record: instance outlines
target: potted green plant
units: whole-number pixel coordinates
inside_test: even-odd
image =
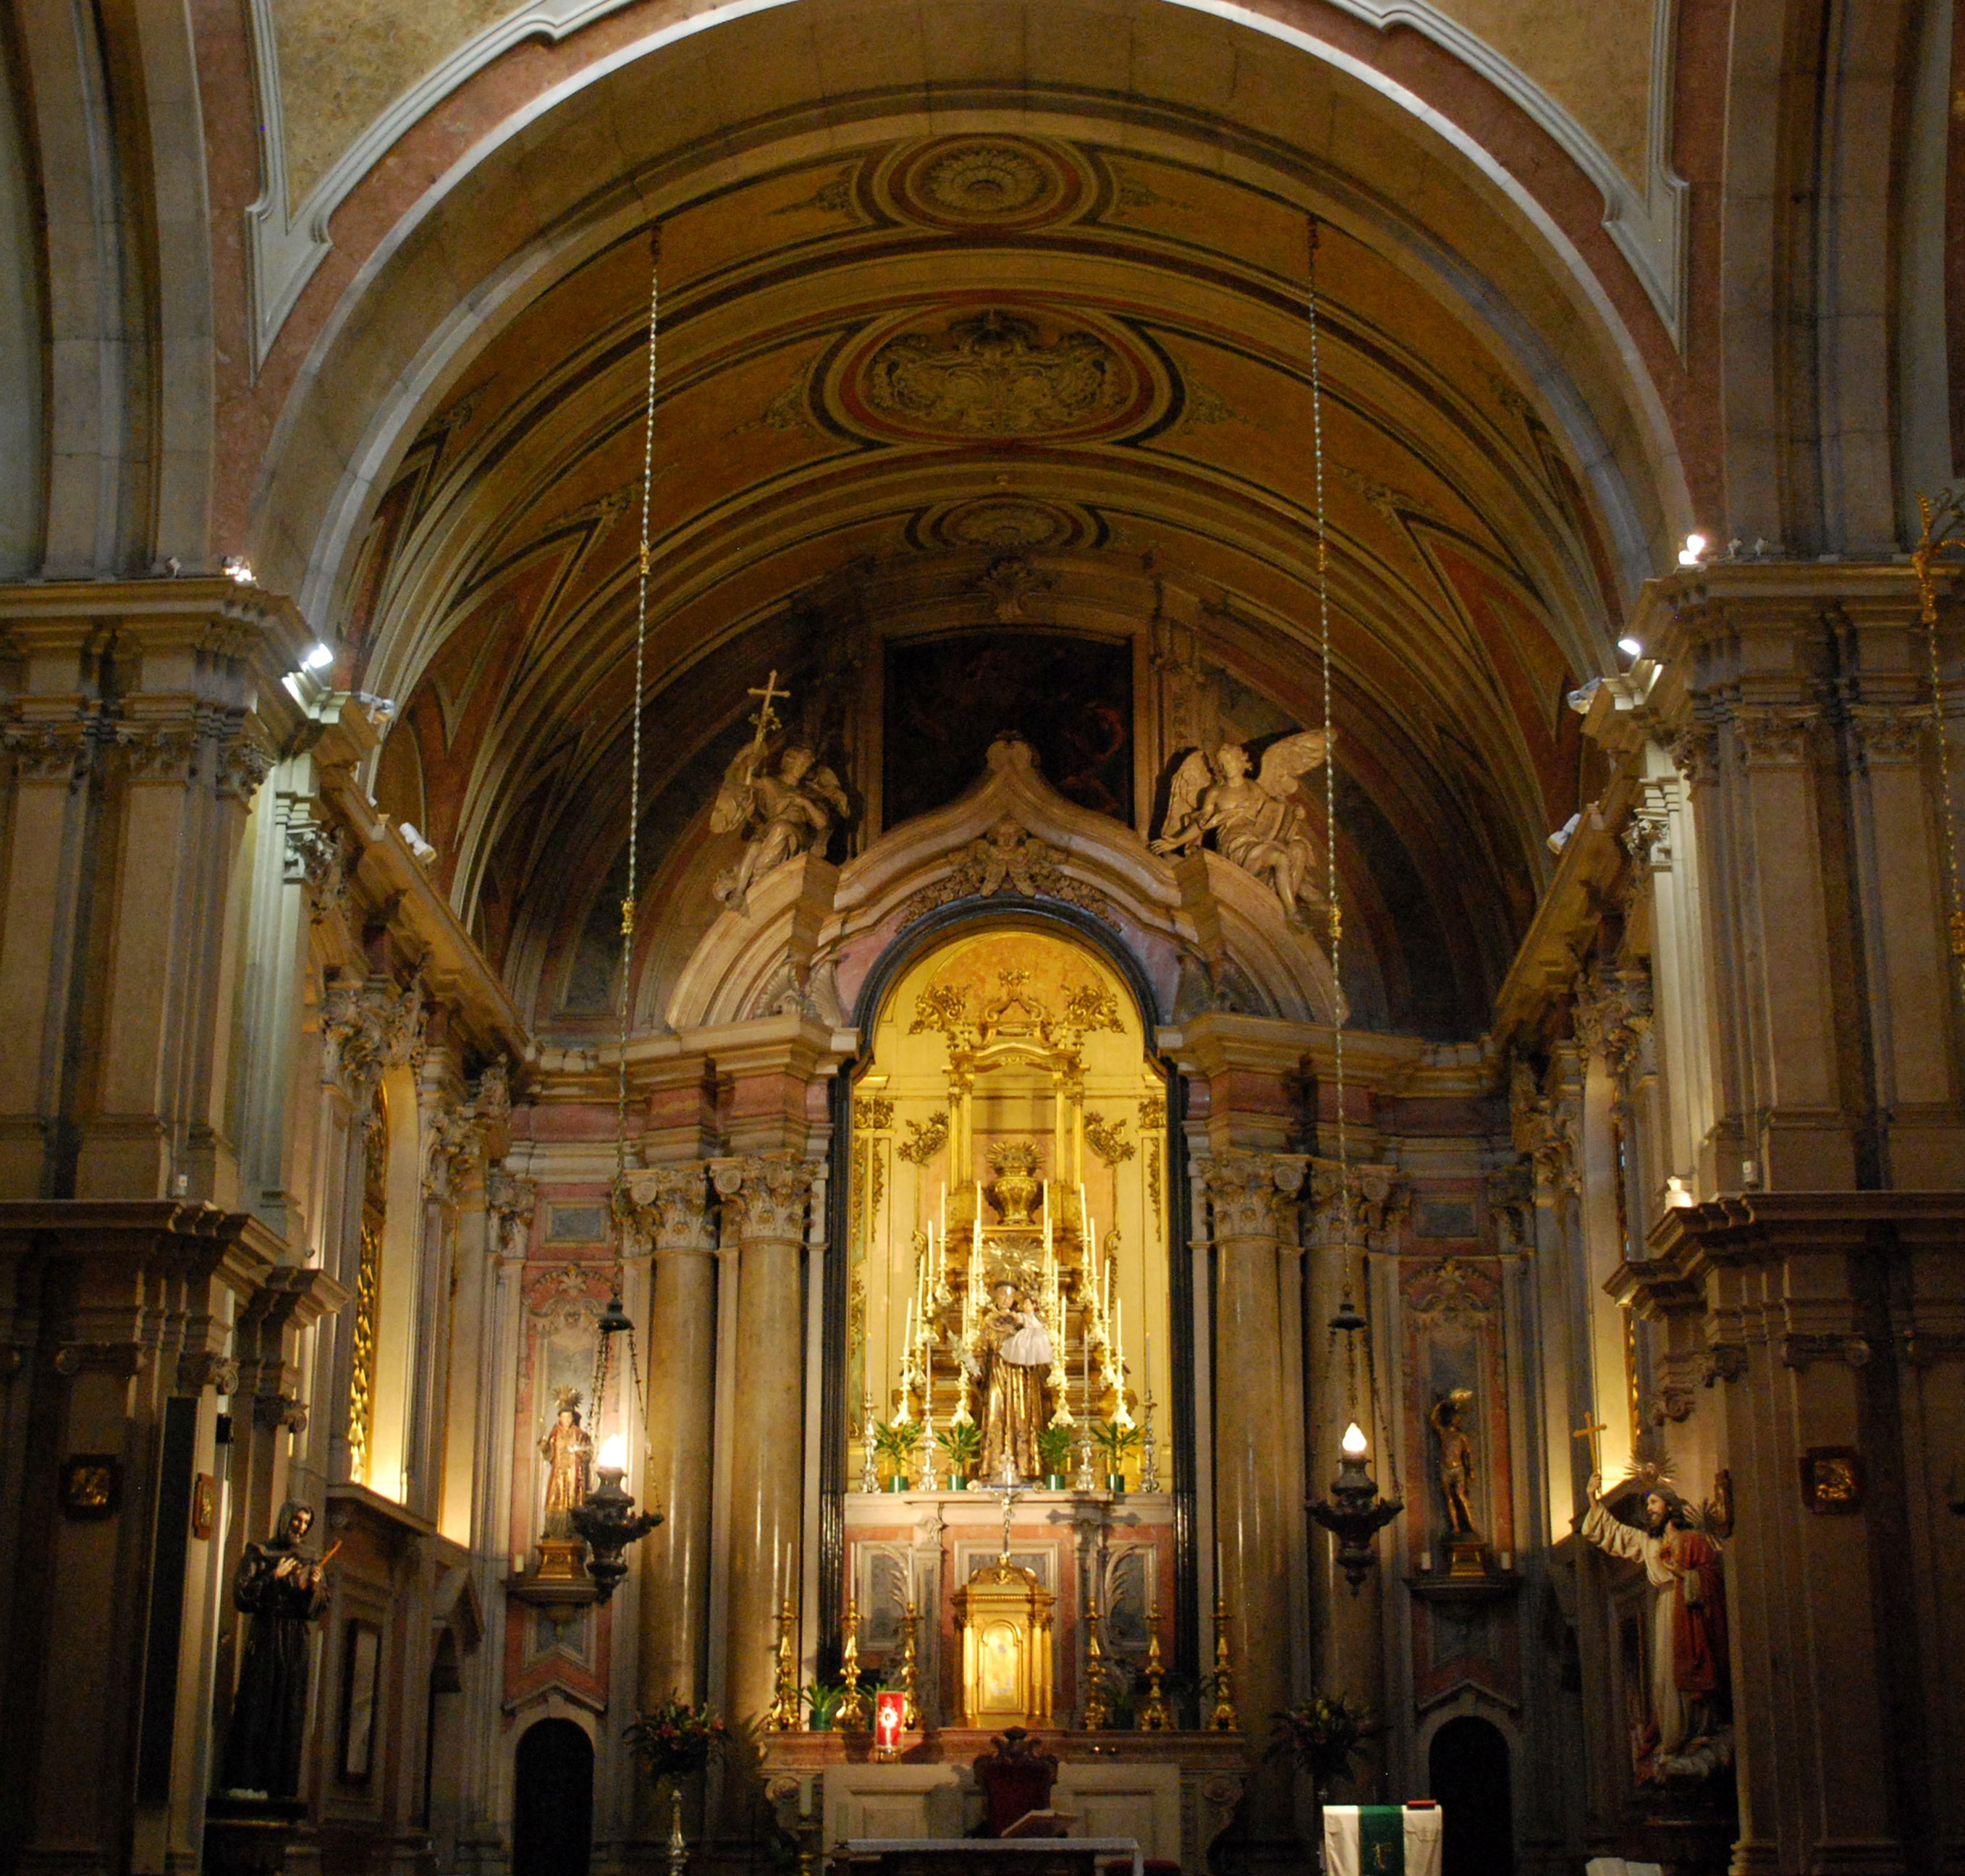
[[[909,1467],[921,1441],[921,1429],[918,1423],[908,1418],[890,1423],[875,1422],[873,1437],[876,1453],[890,1468],[887,1490],[896,1492],[906,1491],[909,1485]]]
[[[968,1485],[970,1472],[979,1459],[982,1444],[982,1429],[972,1421],[952,1423],[937,1434],[937,1442],[948,1459],[950,1470],[950,1485],[954,1490],[966,1490]]]
[[[1037,1443],[1045,1488],[1061,1491],[1067,1488],[1072,1443],[1071,1428],[1063,1426],[1047,1426],[1039,1434]]]
[[[1092,1429],[1092,1437],[1101,1450],[1105,1460],[1107,1488],[1116,1495],[1123,1495],[1127,1487],[1124,1468],[1127,1456],[1139,1442],[1140,1436],[1137,1427],[1112,1421],[1096,1424]]]
[[[846,1692],[844,1681],[818,1681],[801,1688],[800,1697],[809,1713],[809,1731],[832,1731],[837,1712]]]
[[[641,1715],[624,1730],[624,1737],[646,1765],[652,1783],[658,1788],[665,1781],[676,1781],[703,1769],[712,1758],[720,1755],[729,1738],[727,1726],[705,1707],[673,1697]]]

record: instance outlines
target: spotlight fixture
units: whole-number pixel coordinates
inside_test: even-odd
[[[1626,656],[1634,660],[1642,655],[1644,649],[1642,642],[1632,636],[1626,636],[1617,641],[1617,648]]]
[[[1696,567],[1701,565],[1708,544],[1706,537],[1696,532],[1687,534],[1683,547],[1678,555],[1679,564],[1683,567]]]
[[[335,655],[331,647],[323,642],[317,642],[305,654],[302,659],[302,668],[312,672],[318,672],[332,664]]]
[[[236,583],[243,586],[255,584],[255,574],[250,565],[242,555],[227,555],[222,562],[222,571]]]

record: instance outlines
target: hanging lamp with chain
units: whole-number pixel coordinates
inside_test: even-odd
[[[1339,1472],[1327,1498],[1310,1501],[1311,1515],[1336,1538],[1338,1562],[1356,1594],[1375,1559],[1375,1534],[1404,1509],[1395,1451],[1388,1449],[1393,1495],[1382,1498],[1369,1470],[1369,1442],[1362,1421],[1383,1427],[1370,1322],[1354,1300],[1352,1269],[1354,1250],[1359,1260],[1359,1281],[1368,1296],[1368,1264],[1361,1242],[1356,1241],[1349,1147],[1345,1044],[1348,1009],[1342,989],[1343,919],[1338,864],[1335,716],[1317,274],[1320,226],[1314,217],[1309,219],[1306,288],[1314,481],[1314,573],[1322,665],[1327,938],[1334,993],[1333,1047],[1336,1111],[1337,1240],[1343,1268],[1342,1302],[1330,1323],[1329,1354],[1334,1357],[1340,1335],[1346,1376],[1347,1417],[1340,1446]],[[1362,1417],[1359,1382],[1361,1348],[1365,1382]]]

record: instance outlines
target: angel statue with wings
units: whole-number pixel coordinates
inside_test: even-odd
[[[1225,744],[1213,751],[1192,750],[1174,774],[1162,836],[1151,844],[1156,852],[1169,856],[1188,852],[1212,834],[1217,851],[1273,890],[1290,922],[1301,923],[1299,903],[1320,903],[1311,883],[1322,856],[1298,793],[1299,778],[1323,762],[1327,751],[1324,733],[1307,730],[1284,738],[1269,746],[1254,777],[1247,748]]]
[[[849,813],[849,801],[834,770],[819,763],[812,749],[793,744],[771,761],[769,746],[761,738],[747,745],[731,763],[712,809],[709,825],[713,834],[738,832],[745,843],[741,858],[719,873],[712,890],[716,899],[735,912],[745,912],[751,885],[780,866],[825,844],[835,822]]]

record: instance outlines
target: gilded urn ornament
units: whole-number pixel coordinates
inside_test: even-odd
[[[1040,1201],[1043,1183],[1037,1176],[1040,1160],[1037,1148],[1028,1142],[998,1142],[990,1147],[986,1157],[996,1178],[983,1190],[1005,1227],[1029,1226],[1034,1221],[1032,1213]]]

